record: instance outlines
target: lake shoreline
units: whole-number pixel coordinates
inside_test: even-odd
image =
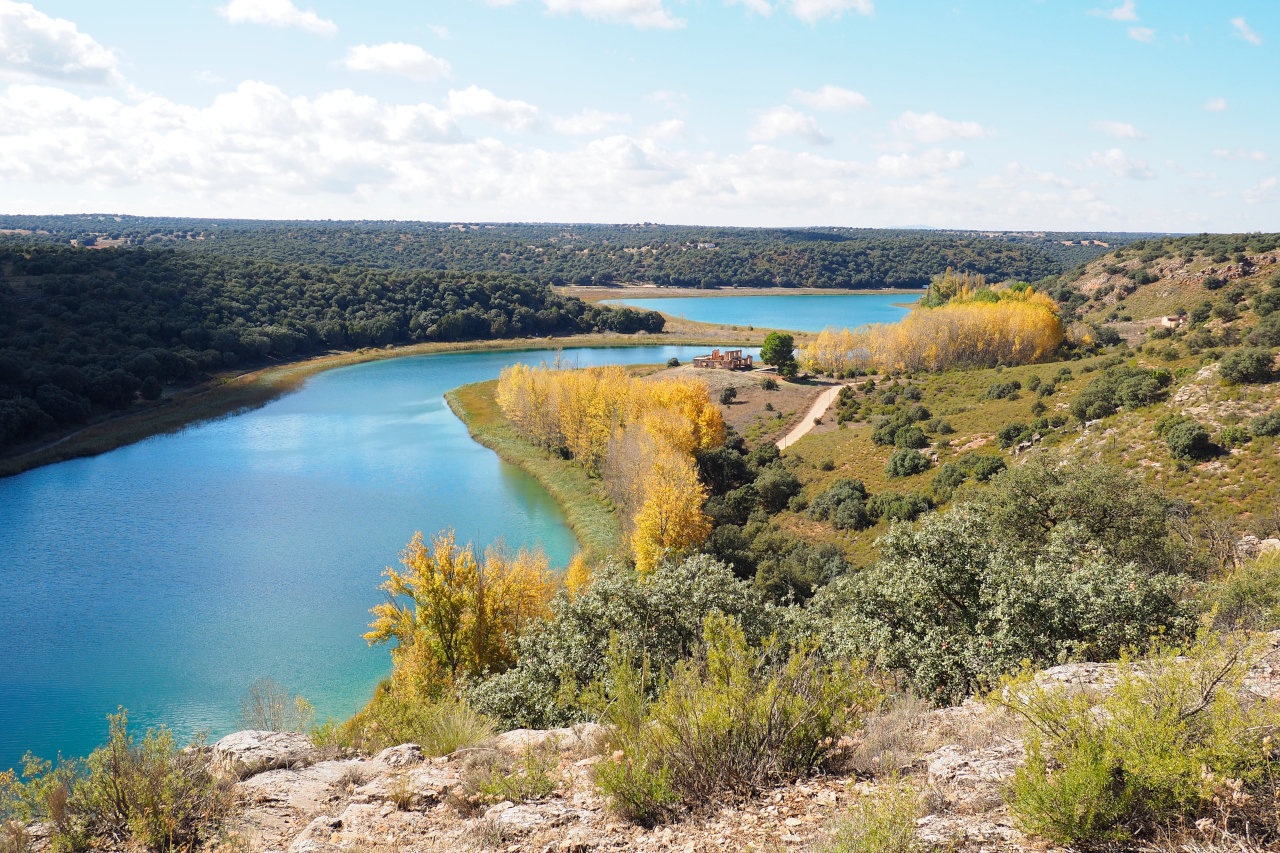
[[[589,285],[584,286],[567,285],[554,287],[555,292],[578,297],[585,302],[596,302],[614,299],[705,298],[757,296],[834,295],[899,295],[918,294],[923,296],[923,289],[910,288],[850,289],[800,287],[796,288],[758,287],[703,289],[699,288],[628,285],[611,286]]]
[[[604,491],[601,481],[591,479],[581,467],[558,458],[530,444],[518,435],[498,408],[494,395],[498,379],[458,386],[445,394],[445,399],[451,410],[467,428],[471,438],[535,479],[551,496],[561,508],[584,556],[590,561],[621,553],[624,545],[621,524]]]
[[[301,388],[309,378],[327,370],[373,361],[430,354],[529,350],[542,351],[579,347],[688,346],[758,346],[762,333],[684,321],[678,330],[651,335],[591,334],[535,339],[507,339],[450,343],[426,343],[383,349],[367,349],[329,354],[264,367],[240,375],[220,374],[205,382],[168,394],[153,403],[140,403],[138,410],[117,414],[64,434],[36,447],[22,447],[0,459],[0,479],[63,461],[98,455],[160,435],[177,432],[190,426],[254,410]]]

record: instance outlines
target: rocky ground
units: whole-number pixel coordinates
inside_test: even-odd
[[[601,729],[587,726],[549,732],[520,730],[502,735],[491,746],[492,751],[511,759],[543,744],[559,753],[555,794],[532,801],[472,804],[466,795],[468,770],[476,751],[442,758],[426,758],[415,744],[400,745],[373,756],[328,757],[299,733],[240,732],[218,741],[213,755],[222,772],[237,775],[238,814],[228,830],[227,843],[241,850],[298,853],[342,853],[346,851],[600,851],[811,850],[821,845],[831,824],[856,800],[875,791],[871,773],[850,768],[845,773],[801,781],[764,792],[751,802],[723,804],[671,825],[643,829],[612,816],[591,780],[595,764],[612,759],[601,752]],[[996,719],[986,707],[972,702],[958,708],[910,713],[891,721],[877,721],[848,746],[868,770],[883,761],[903,764],[892,769],[927,783],[930,814],[919,821],[918,836],[926,844],[986,851],[1018,848],[1025,843],[1006,815],[999,791],[1023,757],[1022,748],[1006,720]],[[954,740],[919,756],[914,748]]]

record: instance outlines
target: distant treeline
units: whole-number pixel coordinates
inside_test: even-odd
[[[158,398],[164,384],[195,380],[202,374],[310,352],[420,341],[449,341],[601,331],[661,332],[664,320],[659,313],[588,305],[577,298],[557,295],[544,284],[512,274],[360,269],[257,261],[161,249],[85,249],[54,245],[24,245],[0,239],[0,447],[32,439],[59,427],[86,422],[94,413],[127,408],[137,397]]]
[[[0,216],[0,229],[27,231],[31,240],[89,245],[168,245],[187,250],[288,263],[319,263],[380,268],[507,272],[555,285],[641,282],[682,287],[795,286],[858,288],[921,287],[948,268],[983,275],[993,281],[1016,280],[1035,281],[1070,270],[1110,249],[1092,243],[1093,239],[1120,246],[1140,235],[1055,233],[1034,234],[828,228],[758,229],[650,225],[464,224],[380,222],[302,222],[178,219],[84,215],[39,217]]]

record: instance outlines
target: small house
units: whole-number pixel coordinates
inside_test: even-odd
[[[1161,317],[1161,326],[1164,328],[1173,329],[1178,327],[1183,322],[1183,318],[1181,316],[1173,315]]]
[[[722,353],[717,348],[709,355],[695,356],[693,360],[693,367],[734,370],[751,369],[753,365],[753,358],[749,355],[744,356],[741,350],[728,350]]]

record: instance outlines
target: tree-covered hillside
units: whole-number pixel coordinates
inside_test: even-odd
[[[984,275],[991,280],[1037,280],[1066,271],[1109,249],[1092,242],[1103,237],[1113,247],[1138,235],[991,233],[831,228],[757,229],[650,225],[470,224],[399,222],[293,222],[181,219],[88,215],[46,217],[0,216],[0,229],[21,232],[30,240],[103,246],[168,245],[187,250],[289,263],[321,263],[382,268],[511,272],[556,285],[640,282],[689,287],[753,286],[880,287],[919,287],[948,268]]]
[[[94,413],[126,408],[138,397],[158,398],[163,384],[189,381],[202,374],[310,352],[419,341],[448,341],[600,331],[661,331],[664,319],[655,312],[589,306],[577,298],[561,296],[529,278],[500,273],[377,270],[263,262],[162,249],[85,249],[53,245],[37,246],[0,242],[0,447],[34,438],[58,427],[86,422]]]

